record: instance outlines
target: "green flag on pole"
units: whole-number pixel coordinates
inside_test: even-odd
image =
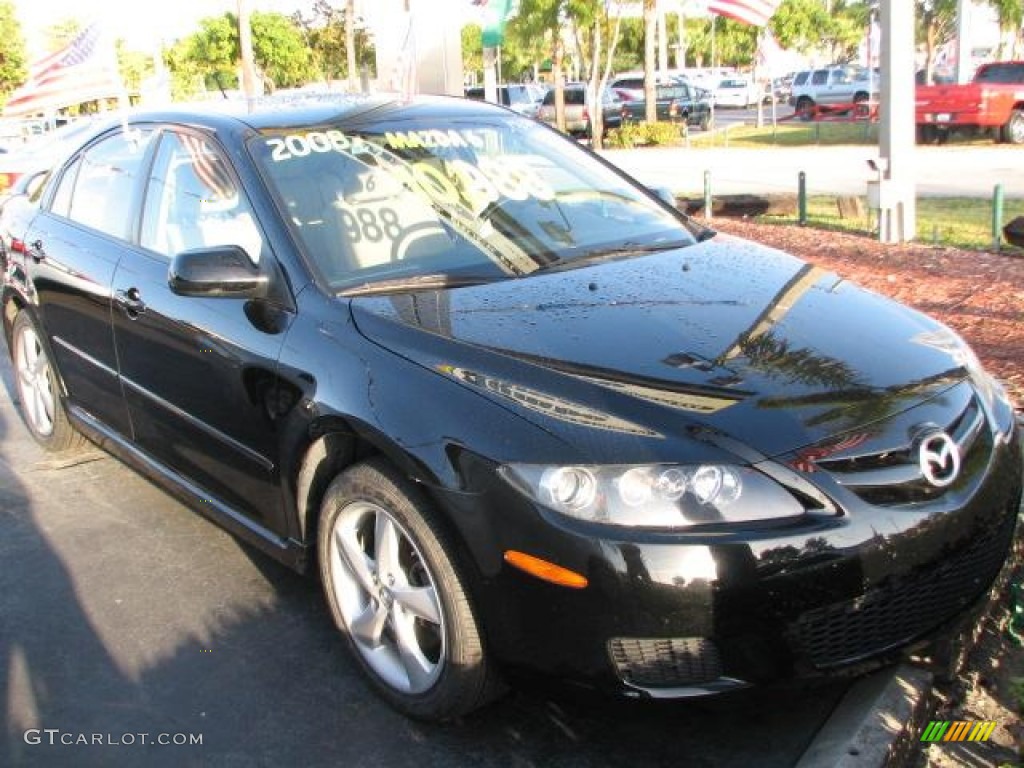
[[[503,45],[505,25],[508,19],[513,13],[513,0],[485,0],[485,3],[479,3],[483,6],[484,16],[482,34],[482,47],[498,47]]]

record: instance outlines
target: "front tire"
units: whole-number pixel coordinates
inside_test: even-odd
[[[396,709],[413,718],[431,721],[449,721],[485,704],[500,689],[483,650],[480,628],[469,600],[468,591],[456,565],[453,543],[421,491],[384,461],[374,458],[342,472],[329,487],[322,502],[318,541],[318,555],[325,596],[336,625],[346,637],[357,661],[379,694]]]
[[[80,449],[85,443],[84,437],[74,429],[68,418],[61,398],[57,376],[42,336],[27,311],[20,311],[13,322],[11,353],[21,413],[25,423],[36,442],[49,452],[66,452]]]
[[[1001,137],[1004,142],[1016,145],[1024,144],[1024,109],[1016,109],[1012,111],[1008,120],[1001,130],[1002,135]]]

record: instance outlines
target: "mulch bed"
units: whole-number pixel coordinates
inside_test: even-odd
[[[1002,381],[1019,409],[1024,407],[1024,251],[1011,247],[1002,253],[971,251],[917,244],[885,245],[867,236],[806,228],[757,223],[743,219],[715,218],[711,223],[716,229],[785,250],[868,288],[916,308],[949,325],[968,341],[988,370]]]

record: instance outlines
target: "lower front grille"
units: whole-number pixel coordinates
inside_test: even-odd
[[[625,682],[645,688],[665,688],[709,683],[722,677],[722,666],[718,651],[713,642],[705,638],[612,638],[608,644],[609,654],[618,674]]]
[[[924,634],[954,617],[980,597],[996,578],[1009,550],[1016,520],[1016,509],[1007,513],[1001,525],[980,535],[958,553],[905,576],[895,577],[859,598],[806,612],[794,622],[793,632],[800,646],[816,667],[823,668],[855,661],[898,646]]]

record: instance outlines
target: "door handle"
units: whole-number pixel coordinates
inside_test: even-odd
[[[118,290],[115,292],[114,301],[129,317],[133,319],[146,310],[146,304],[142,300],[140,290],[134,286],[125,290]]]

